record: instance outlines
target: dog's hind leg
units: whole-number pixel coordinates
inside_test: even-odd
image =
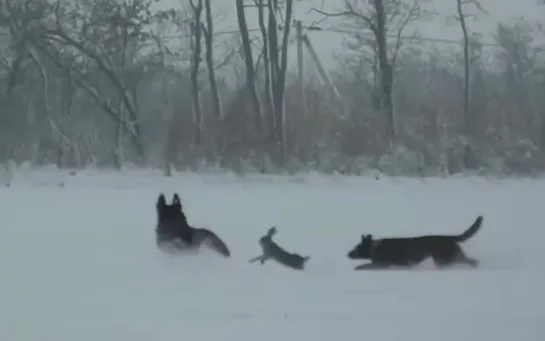
[[[437,268],[442,269],[452,266],[456,264],[464,264],[469,265],[475,269],[478,265],[478,261],[472,258],[465,255],[461,248],[460,248],[453,257],[446,258],[436,257],[433,258],[435,264]]]
[[[472,268],[476,268],[478,266],[478,262],[477,260],[467,256],[464,252],[462,248],[460,247],[456,255],[456,260],[455,258],[454,263],[462,264],[466,264],[472,267]]]
[[[470,265],[470,266],[474,268],[478,267],[479,263],[477,260],[469,257],[465,257],[465,260],[464,258],[465,263]]]
[[[459,263],[463,264],[467,264],[474,268],[478,267],[479,263],[476,259],[469,257],[462,253],[461,253],[458,258],[456,262]]]

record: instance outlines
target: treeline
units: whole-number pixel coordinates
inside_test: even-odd
[[[165,168],[167,175],[171,168],[196,170],[225,168],[238,172],[293,172],[309,170],[355,174],[376,170],[390,174],[421,175],[481,172],[496,174],[537,174],[545,169],[545,56],[534,40],[540,26],[522,20],[513,25],[498,24],[495,45],[484,45],[471,34],[465,19],[470,8],[484,10],[476,1],[459,0],[458,12],[452,14],[460,28],[461,44],[451,47],[423,45],[417,36],[402,39],[406,25],[430,16],[417,0],[409,5],[400,0],[389,0],[386,7],[382,0],[365,1],[356,9],[346,0],[339,5],[354,34],[345,35],[347,51],[339,56],[339,64],[330,77],[341,99],[307,67],[302,88],[295,67],[286,63],[296,52],[293,0],[234,0],[240,32],[220,41],[215,31],[217,12],[210,0],[188,0],[179,8],[154,12],[152,0],[90,0],[49,2],[41,0],[0,0],[0,163],[31,161],[35,165],[53,164],[71,169],[91,166],[121,168],[124,163]],[[259,32],[248,29],[248,15],[258,16]],[[315,10],[325,17],[341,14]]]

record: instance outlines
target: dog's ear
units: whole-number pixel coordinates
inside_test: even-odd
[[[166,200],[164,194],[161,193],[158,198],[157,201],[156,205],[157,209],[159,209],[165,206],[166,206]]]
[[[181,204],[180,199],[177,193],[176,192],[173,196],[172,201],[172,205],[175,206],[180,207],[181,209]]]
[[[372,240],[372,235],[368,235],[362,234],[361,237],[362,243],[363,241]]]

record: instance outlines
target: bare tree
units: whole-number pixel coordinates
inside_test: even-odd
[[[1,4],[0,11],[0,27],[5,35],[2,42],[3,48],[2,58],[0,62],[1,72],[7,75],[7,81],[0,95],[0,120],[2,120],[2,126],[6,126],[6,114],[10,99],[20,77],[25,57],[27,38],[26,29],[34,17],[27,14],[23,6],[17,6],[6,0],[6,2]],[[9,45],[13,47],[10,52]]]
[[[376,21],[373,27],[377,46],[378,59],[381,78],[380,84],[381,88],[380,109],[385,115],[388,121],[387,128],[387,139],[393,143],[396,135],[395,128],[395,120],[392,96],[393,86],[393,68],[388,58],[386,31],[386,12],[384,7],[383,0],[374,0],[375,11],[376,13]]]
[[[131,55],[137,54],[143,43],[149,36],[144,30],[144,26],[151,21],[149,7],[152,1],[146,0],[136,0],[129,3],[120,3],[110,0],[89,0],[81,10],[77,7],[73,9],[62,6],[57,2],[55,11],[54,22],[48,23],[40,31],[36,31],[33,37],[33,44],[42,53],[51,59],[58,67],[72,71],[75,76],[76,83],[90,96],[95,100],[109,117],[114,120],[129,137],[134,150],[144,163],[145,157],[144,145],[142,140],[136,99],[134,90],[124,80],[127,75],[128,67],[124,62],[135,59],[128,55],[129,47]],[[117,105],[112,105],[109,93],[93,82],[96,76],[76,67],[75,63],[69,64],[59,53],[61,48],[81,56],[96,66],[104,78],[115,89],[113,93],[117,99]]]
[[[65,150],[67,149],[71,151],[75,157],[76,168],[82,167],[82,161],[79,150],[78,144],[65,132],[61,129],[53,112],[52,106],[50,102],[52,97],[50,87],[51,81],[50,72],[42,59],[42,56],[31,46],[29,46],[28,52],[31,58],[39,69],[42,83],[43,107],[43,113],[49,125],[57,150],[57,165],[62,168],[70,162],[65,157]]]
[[[474,120],[470,111],[470,97],[471,91],[470,86],[471,61],[471,39],[467,23],[468,14],[464,12],[465,6],[472,5],[476,7],[480,12],[485,13],[478,0],[457,0],[457,14],[456,18],[459,22],[463,37],[463,48],[464,70],[463,102],[464,104],[464,127],[463,131],[464,149],[463,164],[466,169],[472,168],[471,143],[470,141],[474,135],[472,132]]]
[[[499,55],[503,72],[504,83],[508,91],[507,98],[511,99],[513,106],[512,111],[517,116],[527,138],[535,148],[539,148],[545,151],[545,112],[540,112],[539,107],[542,100],[543,89],[532,85],[543,81],[543,74],[540,75],[540,59],[539,55],[542,49],[537,47],[532,36],[533,27],[521,20],[511,25],[498,24],[497,35],[497,41],[501,48]],[[511,134],[521,140],[520,132],[516,132],[512,129]]]
[[[285,5],[285,15],[282,24],[279,23],[281,9],[278,0],[268,0],[269,17],[268,34],[268,48],[271,73],[272,94],[273,102],[275,141],[277,145],[279,160],[281,163],[285,162],[285,150],[286,146],[285,125],[285,91],[289,36],[292,21],[293,5],[293,0],[286,0]],[[283,34],[280,41],[278,34],[278,28],[281,24],[283,28]]]
[[[371,63],[374,67],[372,72],[378,76],[377,86],[378,92],[375,109],[383,114],[386,121],[385,137],[387,141],[394,142],[396,137],[395,115],[393,101],[394,67],[401,47],[404,32],[408,25],[429,15],[421,6],[427,0],[415,0],[410,4],[400,0],[344,0],[342,10],[337,12],[326,12],[320,9],[314,8],[312,10],[325,16],[319,22],[334,17],[343,17],[348,19],[349,23],[342,26],[363,30],[355,35],[357,44],[351,48],[360,49],[365,46],[370,46],[373,52]],[[394,47],[390,49],[389,38],[394,38]],[[369,31],[372,38],[366,38],[365,31]]]
[[[210,94],[212,102],[212,108],[214,115],[214,130],[216,141],[217,156],[221,157],[221,151],[223,150],[225,143],[223,133],[223,110],[216,75],[216,68],[214,56],[214,24],[212,12],[211,0],[204,0],[205,14],[205,21],[202,25],[205,43],[205,56],[208,73],[208,81],[210,88]]]
[[[256,85],[256,76],[254,66],[254,60],[246,18],[244,0],[236,0],[236,6],[238,26],[240,31],[240,35],[243,51],[244,59],[246,70],[246,86],[249,94],[253,109],[252,115],[254,119],[254,128],[260,132],[263,132],[263,122],[261,110],[261,106],[258,95]]]
[[[258,23],[261,35],[262,43],[263,68],[264,82],[264,88],[263,95],[265,104],[265,108],[264,110],[270,137],[274,143],[275,137],[274,128],[275,124],[273,104],[273,99],[271,77],[272,68],[271,70],[269,47],[269,37],[266,20],[265,19],[265,10],[268,5],[262,0],[254,0],[254,3],[257,8],[258,16]]]
[[[14,118],[10,113],[11,104],[15,104],[16,95],[16,91],[20,84],[24,79],[27,68],[28,69],[32,59],[28,55],[29,38],[34,28],[41,25],[41,23],[47,15],[51,13],[51,6],[46,3],[32,0],[20,1],[7,1],[0,3],[0,26],[3,32],[8,38],[5,42],[5,47],[2,60],[2,71],[4,71],[7,77],[4,88],[0,97],[0,125],[4,131],[0,132],[0,142],[3,156],[6,154],[9,142],[5,140],[9,135],[9,131],[17,128],[12,124],[15,122]],[[30,113],[27,111],[21,116],[28,121]],[[38,148],[41,149],[42,145],[38,143]]]
[[[214,44],[214,25],[211,4],[211,0],[204,0],[206,24],[203,28],[206,47],[206,61],[208,72],[208,80],[210,84],[210,89],[212,100],[212,105],[215,116],[218,121],[221,121],[223,116],[220,93],[219,93],[217,81],[215,73]]]
[[[194,117],[195,131],[194,141],[196,145],[200,145],[202,142],[202,128],[203,122],[200,96],[199,75],[199,70],[201,61],[202,39],[202,34],[203,30],[202,21],[203,0],[191,0],[189,1],[192,11],[192,21],[190,25],[191,37],[191,47],[192,51],[191,66],[192,105]]]
[[[262,43],[263,68],[265,81],[263,94],[265,101],[265,110],[269,145],[276,161],[280,164],[284,162],[286,141],[285,130],[285,108],[284,97],[286,78],[289,38],[291,26],[293,9],[293,0],[288,0],[283,3],[277,0],[270,0],[266,2],[263,0],[254,0],[254,6],[257,7],[259,28],[261,33]],[[281,16],[284,9],[285,15]]]
[[[415,36],[410,34],[412,21],[422,19],[421,0],[341,0],[342,12],[323,14],[342,17],[340,25],[352,45],[346,60],[360,62],[359,68],[344,63],[331,70],[331,80],[346,100],[357,104],[352,115],[337,116],[324,86],[311,76],[305,77],[308,115],[300,115],[299,84],[291,84],[297,77],[286,69],[291,23],[288,0],[248,0],[242,7],[257,6],[258,28],[244,26],[248,45],[241,44],[240,31],[230,36],[216,31],[217,8],[212,0],[194,0],[159,13],[150,14],[147,0],[82,0],[77,2],[33,0],[1,0],[0,5],[0,161],[41,165],[54,163],[61,167],[84,167],[86,163],[118,168],[124,160],[140,164],[139,148],[144,151],[146,166],[187,166],[194,169],[210,161],[234,171],[266,171],[267,161],[272,160],[278,170],[313,169],[326,172],[360,173],[374,167],[389,174],[450,174],[472,167],[459,143],[466,135],[476,165],[487,171],[524,174],[545,170],[545,116],[543,47],[536,36],[540,25],[524,20],[498,26],[496,45],[480,43],[467,19],[475,9],[475,1],[463,0],[454,16],[464,19],[467,52],[455,54],[459,64],[452,65],[452,53],[445,55],[440,47],[420,49]],[[396,117],[397,129],[384,130],[391,116],[386,115],[385,98],[404,111]],[[197,118],[191,109],[196,88],[202,105],[202,115]],[[197,53],[195,43],[196,28],[200,28],[202,47]],[[386,148],[385,136],[397,143],[394,153]],[[195,121],[203,144],[195,149]],[[391,99],[384,96],[387,84],[395,88]],[[216,117],[223,121],[217,127],[212,124]],[[199,7],[201,14],[196,17],[193,8]],[[325,34],[314,27],[313,35]],[[256,121],[262,124],[255,135]],[[248,89],[254,89],[255,103]],[[249,88],[248,74],[254,80]],[[431,44],[443,44],[439,38]]]

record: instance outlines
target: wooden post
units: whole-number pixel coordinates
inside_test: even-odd
[[[304,43],[315,65],[322,80],[326,85],[329,89],[332,95],[338,102],[341,113],[341,115],[346,117],[346,112],[343,105],[340,95],[337,89],[332,82],[327,73],[325,69],[321,63],[318,56],[306,34],[303,38]]]

